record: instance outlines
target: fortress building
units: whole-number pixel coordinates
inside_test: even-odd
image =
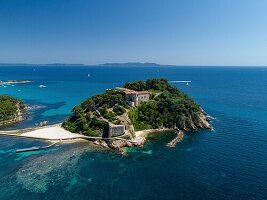
[[[125,95],[126,101],[128,102],[130,106],[135,107],[133,106],[137,106],[142,102],[149,101],[150,96],[150,92],[146,91],[138,91],[132,90],[125,88],[115,88],[122,91],[126,94]]]

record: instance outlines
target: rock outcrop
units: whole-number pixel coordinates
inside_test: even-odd
[[[11,116],[10,117],[10,118],[6,120],[0,121],[0,127],[5,126],[12,124],[17,123],[24,120],[24,116],[25,106],[20,102],[19,102],[15,104],[16,109],[16,113]]]
[[[177,134],[175,138],[166,145],[168,147],[175,147],[177,143],[178,143],[183,140],[184,134],[184,132],[180,130],[176,132],[178,133]]]
[[[183,117],[178,121],[176,125],[178,129],[186,131],[201,129],[201,128],[210,129],[212,128],[210,124],[206,114],[202,108],[201,111],[197,113],[193,113],[190,117]]]

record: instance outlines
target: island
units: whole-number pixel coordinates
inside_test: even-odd
[[[139,146],[145,144],[145,134],[153,132],[173,130],[177,132],[177,137],[167,145],[171,146],[180,141],[184,132],[205,128],[206,129],[212,129],[207,116],[203,109],[191,98],[186,94],[180,91],[175,87],[169,83],[167,79],[159,78],[161,79],[149,79],[145,81],[128,82],[122,87],[107,89],[105,93],[93,96],[87,99],[72,109],[72,115],[61,124],[63,128],[73,133],[77,133],[85,136],[89,138],[95,139],[95,144],[114,149],[119,151],[123,147]]]
[[[8,96],[4,95],[0,95],[0,127],[5,126],[9,124],[15,123],[23,120],[23,114],[25,107],[25,106],[22,101],[13,97]]]
[[[0,80],[0,85],[4,85],[15,84],[22,84],[31,83],[34,81],[26,80],[8,80],[6,81]]]

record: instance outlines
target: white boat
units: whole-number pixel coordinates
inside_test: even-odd
[[[48,86],[43,85],[39,85],[39,88],[46,88]]]

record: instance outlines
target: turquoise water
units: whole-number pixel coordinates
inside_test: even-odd
[[[103,92],[106,88],[121,86],[123,82],[156,77],[165,77],[172,81],[183,80],[192,80],[191,84],[187,86],[183,83],[173,83],[181,90],[193,97],[213,118],[212,123],[214,131],[202,130],[198,132],[188,133],[183,141],[174,148],[169,148],[165,145],[174,138],[174,134],[159,134],[149,136],[149,141],[144,147],[129,149],[127,156],[118,155],[114,152],[105,151],[92,148],[87,143],[59,145],[45,151],[15,154],[15,149],[44,144],[40,141],[26,140],[7,137],[0,137],[0,199],[112,199],[251,199],[266,199],[267,195],[267,104],[267,68],[182,67],[98,67],[94,66],[86,67],[39,67],[1,66],[0,71],[0,79],[27,79],[35,81],[30,84],[4,87],[0,87],[0,94],[10,94],[23,99],[26,103],[42,106],[41,109],[33,110],[30,117],[25,121],[11,128],[19,128],[31,126],[38,121],[47,120],[51,123],[57,123],[70,114],[71,108],[85,98],[97,93]],[[45,88],[39,88],[40,84],[48,86]]]

